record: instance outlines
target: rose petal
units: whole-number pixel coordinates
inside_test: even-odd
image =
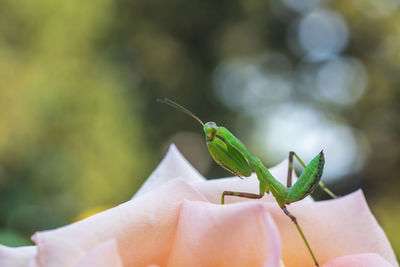
[[[389,262],[379,255],[374,253],[367,253],[365,254],[360,254],[344,256],[333,260],[323,265],[323,267],[350,267],[348,266],[355,267],[394,267]]]
[[[337,257],[351,254],[368,253],[376,253],[380,255],[395,266],[398,266],[394,253],[386,236],[369,209],[363,194],[361,190],[343,197],[332,200],[309,203],[299,201],[288,206],[289,211],[296,217],[318,260],[321,263],[327,262]],[[295,266],[312,266],[313,262],[294,224],[283,213],[280,208],[273,204],[265,203],[266,209],[270,212],[278,226],[282,242],[282,257],[286,267]]]
[[[218,204],[221,202],[221,196],[224,191],[233,191],[254,193],[259,194],[259,182],[256,175],[253,173],[251,176],[243,179],[237,177],[233,177],[203,181],[199,181],[191,183],[194,187],[204,195],[210,202]],[[286,185],[287,176],[288,170],[288,160],[284,160],[279,164],[273,167],[269,170],[273,176],[283,184]],[[226,199],[226,203],[242,202],[243,201],[249,200],[249,199],[237,197],[231,197],[229,195]],[[268,201],[275,202],[274,197],[270,194],[266,194],[262,199]],[[294,184],[297,180],[297,177],[294,170],[292,174],[292,180]],[[313,202],[313,199],[309,196],[302,200],[308,202]]]
[[[178,265],[193,266],[203,265],[216,266],[223,264],[243,266],[254,265],[279,266],[279,238],[274,221],[279,227],[283,245],[282,257],[286,267],[295,266],[312,266],[313,262],[294,225],[276,204],[272,197],[266,199],[274,202],[255,202],[221,206],[198,202],[207,200],[199,192],[203,193],[212,202],[219,203],[223,190],[251,192],[258,193],[258,182],[255,176],[242,181],[237,178],[229,178],[204,182],[201,176],[183,157],[173,145],[167,155],[140,190],[139,195],[129,202],[80,222],[55,230],[37,233],[32,239],[38,244],[38,255],[31,263],[30,267],[45,266],[99,266],[104,262],[109,266],[174,266]],[[288,208],[296,216],[320,263],[327,262],[325,266],[355,266],[364,262],[375,263],[379,266],[386,266],[387,261],[398,267],[395,256],[384,233],[371,213],[361,192],[357,192],[340,199],[314,203],[311,199],[291,204]],[[272,174],[285,185],[286,181],[288,163],[285,161],[271,170]],[[188,181],[194,181],[192,187],[180,180],[168,181],[180,175]],[[226,202],[243,201],[243,198],[228,197]],[[180,204],[184,198],[197,201],[185,201],[180,211]],[[0,246],[0,267],[2,262],[2,250]],[[274,220],[265,213],[265,209],[269,211]]]
[[[142,196],[84,220],[58,229],[36,233],[33,238],[38,247],[38,255],[35,262],[37,266],[75,266],[81,258],[97,245],[114,237],[124,266],[144,266],[150,264],[164,265],[174,238],[178,217],[180,204],[183,199],[198,200],[206,201],[200,194],[183,181],[176,179]]]
[[[0,266],[9,267],[25,267],[27,266],[29,261],[36,255],[37,251],[36,247],[34,246],[27,246],[15,248],[0,245]]]
[[[76,267],[121,267],[123,266],[120,258],[115,239],[111,239],[98,245],[91,250],[89,252],[82,260],[80,260]]]
[[[179,151],[174,144],[171,144],[167,153],[163,159],[157,167],[149,177],[135,194],[134,197],[139,196],[173,179],[177,178],[181,178],[188,183],[196,181],[201,181],[205,180],[203,176],[193,167]]]
[[[199,202],[185,201],[182,204],[179,222],[175,241],[167,267],[168,266],[260,266],[266,262],[267,266],[279,266],[280,256],[280,247],[279,234],[273,221],[260,203],[243,203],[232,205],[217,205]]]

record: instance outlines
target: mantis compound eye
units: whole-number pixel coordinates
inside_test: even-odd
[[[217,128],[217,126],[215,122],[206,122],[205,125],[209,127]]]

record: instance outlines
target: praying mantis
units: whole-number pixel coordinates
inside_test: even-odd
[[[229,130],[221,126],[217,126],[215,122],[208,122],[204,123],[195,115],[190,111],[182,106],[168,99],[161,100],[157,98],[157,101],[166,104],[183,112],[195,119],[202,125],[208,150],[215,162],[228,171],[239,178],[248,177],[255,172],[259,181],[259,194],[243,192],[223,191],[221,198],[221,204],[225,203],[225,196],[234,196],[255,199],[259,199],[263,197],[265,193],[271,192],[279,206],[295,225],[307,248],[316,266],[320,266],[295,216],[288,211],[286,205],[302,200],[313,192],[318,185],[333,198],[337,197],[320,181],[322,175],[325,162],[323,150],[309,162],[307,166],[294,151],[289,152],[289,163],[286,187],[275,178],[264,165],[261,160],[252,154],[239,139],[234,136]],[[292,186],[293,158],[294,156],[304,168],[296,183]]]

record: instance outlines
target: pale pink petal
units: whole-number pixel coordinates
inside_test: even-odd
[[[150,192],[118,206],[84,220],[58,229],[36,233],[33,238],[38,247],[38,255],[36,259],[36,266],[73,266],[93,248],[97,245],[112,238],[115,238],[120,256],[124,266],[144,266],[150,264],[164,265],[174,238],[179,212],[180,204],[183,199],[196,200],[205,200],[198,192],[182,181],[177,179],[169,182]]]
[[[267,255],[268,255],[266,260],[264,263],[264,267],[282,266],[280,265],[282,264],[281,257],[281,244],[279,232],[277,227],[272,217],[269,213],[265,213],[264,219],[265,221],[265,227],[267,234],[268,232],[269,245],[269,249]]]
[[[37,250],[35,246],[27,246],[14,248],[1,245],[0,246],[0,267],[26,267],[31,259],[35,257]]]
[[[322,267],[376,267],[393,267],[393,265],[389,263],[389,262],[379,255],[377,254],[372,253],[368,253],[366,254],[362,254],[350,255],[337,258],[323,265]]]
[[[259,193],[259,184],[255,174],[250,175],[252,176],[242,179],[237,177],[233,177],[214,179],[209,180],[205,181],[200,181],[191,183],[191,185],[204,195],[208,201],[216,204],[220,204],[223,191],[236,191],[254,193]],[[227,196],[224,203],[230,203],[246,201],[247,199],[240,198],[236,197],[231,197]]]
[[[224,191],[233,191],[254,193],[259,194],[259,182],[256,175],[253,172],[252,176],[242,179],[235,177],[224,178],[220,179],[216,179],[205,181],[200,181],[191,183],[191,185],[203,194],[210,202],[218,204],[221,202],[221,196]],[[283,184],[286,185],[287,176],[288,172],[288,160],[284,160],[279,164],[269,169],[272,175]],[[226,199],[226,203],[242,202],[243,201],[249,200],[249,199],[227,196]],[[262,199],[267,201],[276,202],[272,195],[267,194]],[[298,179],[294,171],[292,177],[293,183]],[[307,202],[311,202],[313,201],[311,197],[306,197],[303,201]]]
[[[101,243],[89,251],[87,255],[83,257],[76,266],[77,267],[123,267],[115,240],[116,239],[112,239]]]
[[[140,188],[135,194],[134,197],[139,196],[169,181],[178,177],[189,183],[196,181],[201,181],[206,180],[186,159],[179,151],[174,144],[171,144],[167,153],[163,159],[157,167]]]
[[[351,254],[368,253],[377,253],[395,266],[398,266],[394,253],[386,236],[369,209],[363,194],[361,190],[343,197],[332,200],[311,203],[299,202],[291,204],[288,208],[291,213],[296,217],[306,236],[320,263],[325,263],[338,257]],[[277,205],[266,203],[265,207],[270,212],[278,226],[282,242],[282,255],[284,263],[286,267],[313,266],[313,261],[297,231],[295,226]]]
[[[180,216],[175,242],[167,265],[172,267],[187,266],[261,266],[266,262],[270,267],[279,266],[280,252],[280,247],[279,234],[273,221],[265,211],[261,203],[243,203],[231,205],[218,205],[200,202],[184,201],[182,204]]]

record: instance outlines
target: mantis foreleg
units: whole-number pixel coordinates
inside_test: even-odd
[[[305,169],[306,167],[306,165],[294,151],[290,151],[289,154],[289,163],[287,181],[287,186],[288,188],[292,186],[292,181],[293,163],[293,156],[297,157],[296,158]],[[329,190],[320,180],[319,185],[323,191],[324,190],[327,194],[333,198],[338,198],[337,194],[336,196],[331,190]]]

